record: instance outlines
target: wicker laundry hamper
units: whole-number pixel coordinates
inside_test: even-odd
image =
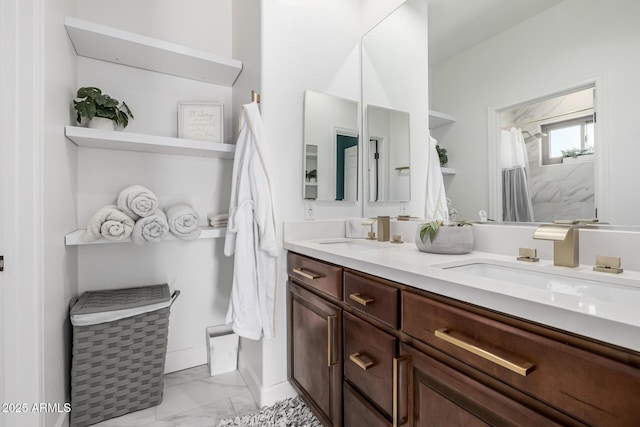
[[[91,291],[83,294],[71,303],[70,313],[73,331],[71,379],[71,426],[84,426],[160,404],[162,400],[164,367],[165,363],[170,308],[180,292],[170,293],[168,285],[160,285],[104,291]]]

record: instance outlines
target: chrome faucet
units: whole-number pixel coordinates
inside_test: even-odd
[[[554,242],[554,265],[558,266],[575,267],[579,266],[579,225],[578,221],[558,221],[551,224],[542,224],[534,232],[533,239],[550,240]]]

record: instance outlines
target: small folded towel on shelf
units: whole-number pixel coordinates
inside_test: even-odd
[[[136,221],[139,217],[146,217],[154,213],[159,208],[159,203],[155,194],[150,190],[140,185],[131,185],[120,192],[117,198],[117,207]]]
[[[207,218],[208,218],[208,222],[211,227],[226,227],[228,223],[228,213],[220,213],[218,214],[209,214]]]
[[[90,242],[103,238],[114,241],[120,241],[129,237],[133,231],[134,221],[130,216],[120,210],[114,205],[110,205],[102,208],[95,213],[90,220],[83,236],[83,240]]]
[[[133,242],[138,245],[142,245],[148,242],[157,242],[165,238],[169,231],[169,227],[166,215],[163,211],[158,209],[151,215],[141,218],[136,221],[131,235]]]
[[[183,240],[195,240],[200,236],[201,232],[199,225],[200,218],[193,208],[189,204],[181,203],[165,209],[170,232],[177,238]]]

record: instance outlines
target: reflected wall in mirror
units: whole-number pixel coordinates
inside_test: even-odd
[[[500,220],[498,213],[501,202],[498,145],[501,127],[499,113],[505,107],[519,105],[528,100],[539,100],[571,88],[579,88],[595,82],[597,121],[595,132],[597,147],[594,182],[599,221],[622,225],[640,225],[640,203],[636,183],[640,178],[640,147],[637,128],[640,87],[637,83],[640,65],[640,28],[636,19],[640,14],[640,2],[629,0],[563,0],[496,35],[430,67],[430,108],[457,116],[456,125],[445,128],[451,165],[457,172],[447,189],[447,194],[462,218],[476,219],[480,209],[487,210],[491,219]]]
[[[369,201],[373,202],[384,201],[410,201],[410,136],[409,113],[405,112],[371,105],[367,105],[367,132],[369,140],[368,150],[368,181]]]
[[[304,170],[303,185],[304,191],[303,198],[324,201],[346,201],[353,202],[358,199],[358,165],[359,119],[360,111],[358,102],[323,93],[307,90],[304,99]]]
[[[500,141],[501,167],[502,212],[501,219],[505,221],[526,222],[550,222],[561,219],[596,218],[594,175],[594,159],[596,152],[594,114],[594,100],[595,90],[592,86],[565,94],[507,109],[500,114],[502,128]]]
[[[364,121],[364,163],[367,167],[364,173],[365,187],[364,216],[393,215],[400,213],[398,202],[407,202],[408,214],[424,216],[424,192],[417,183],[426,183],[426,169],[420,159],[427,159],[428,121],[428,67],[427,0],[407,0],[362,38],[362,97]],[[376,167],[376,146],[380,157]]]

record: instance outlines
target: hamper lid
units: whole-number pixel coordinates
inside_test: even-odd
[[[172,299],[169,288],[166,284],[141,287],[99,291],[90,291],[83,293],[70,309],[71,321],[73,325],[87,325],[111,321],[163,308],[171,305]]]

